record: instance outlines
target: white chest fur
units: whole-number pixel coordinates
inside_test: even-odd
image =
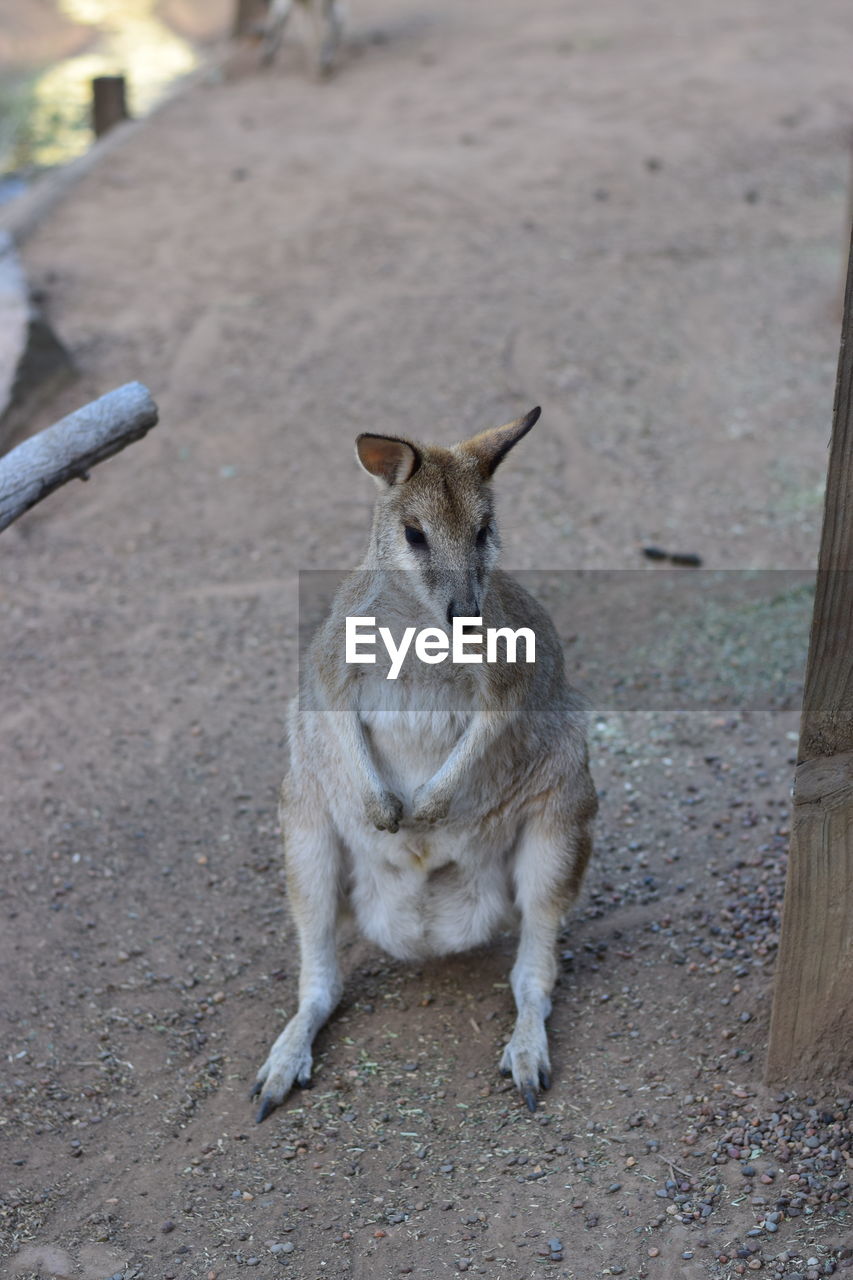
[[[373,755],[383,777],[405,803],[410,802],[414,791],[435,773],[466,729],[474,712],[474,688],[460,682],[420,681],[401,677],[394,682],[380,678],[361,681],[357,703],[358,711]]]

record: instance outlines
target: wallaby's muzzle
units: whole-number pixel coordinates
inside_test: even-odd
[[[446,614],[448,626],[452,628],[453,620],[458,617],[480,617],[480,610],[481,606],[478,598],[474,596],[465,601],[459,601],[453,598],[448,605]]]

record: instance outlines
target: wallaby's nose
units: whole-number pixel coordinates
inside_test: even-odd
[[[452,628],[453,622],[456,617],[475,617],[479,616],[479,605],[476,601],[460,607],[456,601],[451,601],[447,610],[447,619],[448,625]]]

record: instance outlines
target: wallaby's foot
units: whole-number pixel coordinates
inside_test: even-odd
[[[450,795],[431,787],[428,782],[419,787],[415,792],[413,798],[411,819],[413,823],[420,823],[433,824],[447,818],[450,806],[451,799]]]
[[[503,1075],[512,1077],[530,1112],[536,1111],[538,1091],[550,1089],[551,1074],[546,1031],[543,1023],[521,1026],[519,1021],[511,1038],[503,1052],[500,1068]]]
[[[329,79],[334,73],[337,67],[336,47],[332,47],[324,46],[314,61],[313,71],[314,77],[317,81],[321,81]]]
[[[278,1106],[282,1103],[293,1087],[311,1088],[312,1063],[311,1043],[294,1019],[285,1029],[273,1046],[267,1059],[259,1071],[250,1096],[254,1098],[260,1096],[260,1102],[255,1121],[259,1124]]]
[[[365,801],[365,809],[367,820],[379,830],[394,833],[399,830],[403,812],[403,805],[401,800],[390,791],[368,795]]]

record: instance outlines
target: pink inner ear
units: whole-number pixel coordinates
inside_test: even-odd
[[[382,479],[389,484],[402,483],[410,477],[414,470],[417,456],[414,449],[406,442],[390,438],[366,435],[360,437],[357,443],[358,454],[360,462],[369,473]]]

